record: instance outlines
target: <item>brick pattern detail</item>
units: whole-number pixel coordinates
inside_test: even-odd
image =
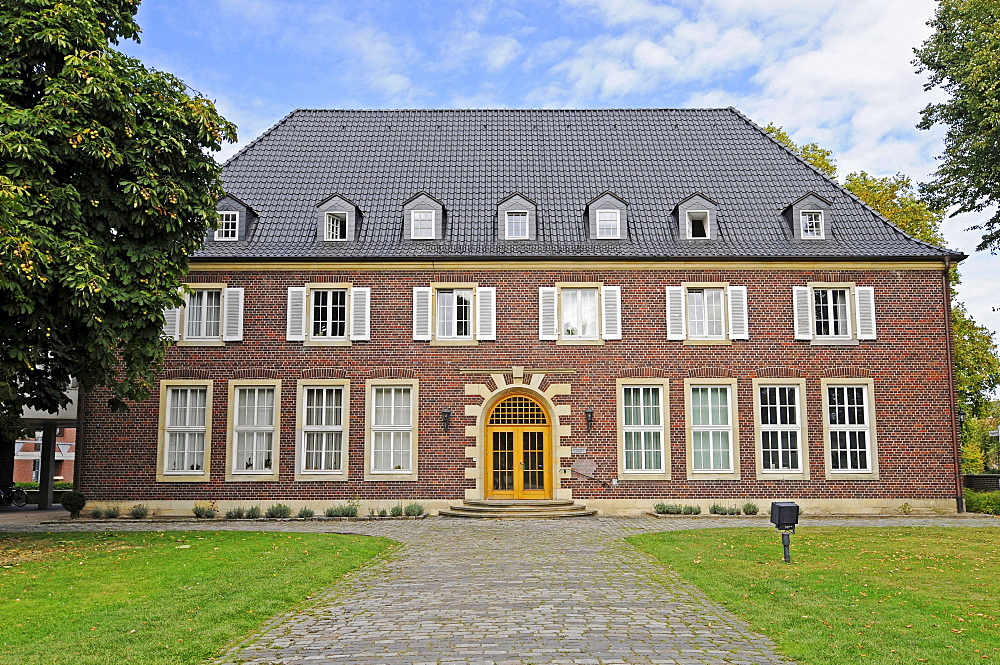
[[[465,393],[468,383],[493,383],[488,377],[463,374],[462,368],[498,368],[510,381],[511,367],[573,369],[574,373],[546,375],[539,389],[567,383],[571,393],[554,397],[555,405],[570,407],[564,422],[571,425],[559,445],[585,448],[596,463],[595,479],[561,476],[561,487],[578,500],[739,500],[779,497],[798,499],[954,499],[957,485],[946,340],[948,319],[939,270],[839,270],[835,279],[875,288],[878,339],[851,346],[821,346],[794,340],[792,287],[831,277],[831,272],[802,268],[783,270],[630,270],[627,265],[604,271],[481,269],[461,273],[461,280],[497,288],[497,340],[466,346],[436,346],[412,340],[412,288],[441,279],[441,271],[375,269],[350,273],[344,281],[371,289],[371,341],[347,346],[307,346],[285,340],[287,288],[323,277],[344,278],[335,264],[327,274],[312,265],[302,271],[201,270],[194,264],[195,277],[246,289],[243,341],[219,346],[171,346],[166,353],[164,378],[188,371],[215,381],[207,481],[187,483],[156,483],[159,385],[146,401],[131,403],[128,414],[111,413],[106,390],[95,390],[81,398],[82,428],[77,459],[77,486],[92,500],[173,501],[241,500],[245,503],[308,500],[459,500],[478,483],[465,472],[478,463],[467,456],[466,428],[478,424],[463,408],[478,399]],[[652,368],[671,381],[666,399],[672,480],[621,480],[616,487],[602,485],[618,475],[617,379],[628,368]],[[272,368],[254,375],[281,379],[280,429],[276,437],[278,480],[263,482],[226,482],[227,382],[251,366]],[[305,372],[333,368],[351,382],[349,430],[345,433],[346,481],[295,481],[297,381]],[[880,480],[848,480],[826,476],[821,382],[833,368],[874,380]],[[364,481],[366,378],[418,378],[418,482]],[[802,407],[808,433],[805,448],[810,480],[778,480],[757,476],[752,379],[776,368],[793,369],[804,382]],[[733,377],[737,382],[734,400],[739,426],[739,480],[689,480],[687,472],[684,378],[691,376]],[[706,273],[748,289],[750,339],[723,345],[689,345],[666,339],[665,286],[706,279]],[[585,280],[623,287],[623,338],[598,345],[564,345],[538,340],[538,287]],[[594,428],[587,433],[581,414],[589,407],[595,410]],[[445,407],[452,411],[451,429],[444,433],[439,415]]]
[[[621,370],[618,374],[618,378],[668,378],[671,374],[666,370],[661,368],[649,367],[640,367],[636,368],[630,368]]]
[[[307,282],[324,283],[350,283],[351,279],[350,275],[346,273],[325,273],[323,274],[312,275],[307,278]]]
[[[830,378],[868,378],[871,376],[869,372],[859,367],[832,367],[824,370],[824,376]]]
[[[767,367],[756,370],[756,376],[759,378],[798,378],[801,376],[801,372],[797,368],[779,367]]]
[[[278,371],[274,369],[263,368],[259,367],[235,369],[232,374],[232,379],[276,379],[281,378]]]
[[[733,375],[730,369],[725,367],[713,366],[709,366],[705,367],[699,367],[688,369],[688,377],[693,378],[731,378]]]
[[[340,368],[327,368],[310,368],[302,370],[301,377],[307,379],[344,379],[349,378],[348,372],[344,369]]]
[[[163,374],[163,379],[208,379],[212,377],[208,369],[199,369],[187,367],[166,369]]]

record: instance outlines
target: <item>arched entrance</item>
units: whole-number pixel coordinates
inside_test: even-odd
[[[514,394],[503,399],[494,406],[487,420],[486,435],[486,463],[485,493],[487,499],[552,499],[551,441],[552,437],[551,422],[543,406],[532,398],[522,394]]]

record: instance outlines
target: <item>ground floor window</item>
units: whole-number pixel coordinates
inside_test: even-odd
[[[211,435],[213,382],[209,380],[178,379],[160,381],[160,391],[157,466],[157,480],[163,482],[185,482],[202,481],[208,477],[208,451],[210,447]]]
[[[764,472],[801,472],[801,418],[799,412],[799,394],[798,387],[794,385],[767,385],[758,387],[758,408],[762,467]]]
[[[870,379],[824,379],[822,383],[823,399],[824,436],[826,444],[826,464],[828,477],[839,479],[877,479],[878,463],[873,388],[875,383]]]
[[[693,479],[730,479],[739,477],[738,440],[735,399],[736,393],[736,381],[732,379],[685,379],[689,475]]]
[[[281,396],[280,381],[231,380],[229,395],[229,459],[227,479],[249,481],[276,479],[278,474],[277,448],[280,429],[279,419]]]
[[[622,407],[624,418],[624,450],[626,471],[643,471],[662,472],[664,468],[663,396],[660,386],[649,385],[645,386],[624,386],[621,393]]]
[[[416,479],[417,381],[397,380],[383,383],[369,381],[367,400],[367,414],[366,477],[373,480]]]

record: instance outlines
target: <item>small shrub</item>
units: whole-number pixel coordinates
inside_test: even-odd
[[[203,518],[207,519],[214,518],[217,514],[216,508],[210,505],[196,504],[193,508],[193,513],[196,518]]]
[[[368,517],[372,518],[376,517],[377,514],[375,509],[373,508],[369,508]]]
[[[390,515],[393,517],[399,517],[403,515],[403,507],[400,503],[391,508]]]
[[[655,513],[660,514],[682,514],[683,508],[680,504],[673,504],[659,503],[654,506]]]
[[[246,516],[246,512],[243,507],[236,507],[229,510],[224,514],[227,519],[244,519]]]
[[[104,512],[104,516],[108,519],[118,519],[121,514],[121,508],[117,505],[113,505],[106,508]]]
[[[256,506],[252,506],[246,510],[245,517],[248,519],[258,519],[262,516],[262,512],[260,506],[254,505]]]
[[[906,502],[899,506],[898,510],[901,514],[906,515],[910,515],[914,509]]]
[[[388,511],[384,508],[382,508],[378,510],[378,517],[383,518],[388,516]]]
[[[292,512],[290,507],[284,504],[274,504],[268,507],[264,515],[268,518],[289,518]]]
[[[15,489],[32,490],[38,490],[40,483],[31,481],[33,482],[21,482],[15,483]],[[53,486],[53,490],[73,490],[73,481],[54,481]]]
[[[682,510],[682,514],[689,515],[696,515],[701,513],[701,507],[698,505],[684,505]]]
[[[411,503],[406,505],[404,509],[404,513],[406,516],[410,516],[414,517],[422,515],[424,511],[424,509],[422,505],[418,503]]]
[[[71,518],[78,518],[82,509],[85,507],[87,501],[83,493],[75,491],[65,492],[61,498],[60,502],[64,509],[70,512]]]
[[[739,506],[723,506],[716,503],[711,506],[709,510],[710,514],[723,515],[738,515],[742,512]]]
[[[715,515],[719,515],[724,514],[724,507],[714,502],[709,509],[709,513]]]
[[[358,512],[358,506],[349,504],[347,505],[338,505],[325,509],[324,514],[328,517],[356,517]]]
[[[968,489],[964,489],[965,508],[969,512],[996,515],[1000,515],[1000,491],[988,492],[979,492]]]
[[[299,511],[297,516],[304,519],[306,518],[310,518],[314,517],[315,513],[313,509],[306,507],[302,507]]]
[[[742,510],[745,515],[756,515],[759,513],[759,509],[758,505],[752,502],[748,502],[743,505]]]
[[[100,508],[93,508],[90,513],[90,517],[94,519],[102,519],[104,516],[104,511]]]
[[[144,504],[136,504],[130,509],[129,513],[132,519],[142,519],[147,517],[149,513],[148,507]]]

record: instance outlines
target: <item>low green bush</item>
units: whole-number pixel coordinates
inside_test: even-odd
[[[741,514],[741,509],[737,506],[723,506],[717,503],[710,506],[709,513],[719,515],[737,515]]]
[[[759,513],[759,509],[758,505],[752,502],[748,502],[743,505],[742,510],[745,515],[756,515]]]
[[[658,514],[682,514],[683,510],[683,506],[679,504],[656,503],[653,510]]]
[[[697,505],[684,505],[682,510],[682,514],[687,515],[696,515],[701,513],[701,507]]]
[[[218,511],[211,505],[196,504],[193,508],[193,513],[196,518],[203,519],[201,518],[207,519],[214,518]]]
[[[256,505],[252,506],[246,510],[245,517],[248,519],[259,519],[262,515],[262,509]]]
[[[996,515],[1000,515],[1000,491],[990,492],[980,492],[965,488],[964,493],[965,507],[968,512]]]
[[[358,507],[355,505],[338,505],[327,508],[324,512],[325,516],[330,517],[356,517],[358,513]]]
[[[104,511],[100,508],[93,508],[90,513],[90,517],[94,519],[100,519],[104,518]]]
[[[314,517],[315,513],[313,509],[306,507],[302,507],[299,511],[297,516],[300,518],[310,518]]]
[[[108,519],[118,519],[121,514],[121,508],[117,505],[112,505],[107,507],[104,511],[104,517]]]
[[[15,484],[15,489],[32,490],[38,490],[40,484],[37,482],[19,482]],[[53,490],[72,490],[74,486],[73,482],[69,481],[54,481],[53,486]]]
[[[268,518],[287,518],[291,517],[292,512],[290,507],[284,504],[279,504],[270,505],[265,512],[264,516]]]
[[[84,508],[87,502],[84,494],[76,491],[68,491],[61,497],[60,502],[64,509],[70,512],[71,518],[78,518],[82,509]]]
[[[424,511],[424,509],[422,505],[416,502],[407,504],[404,508],[404,513],[406,516],[410,516],[414,517],[422,515]]]
[[[378,511],[378,517],[383,518],[388,516],[388,511],[384,508],[380,508]]]
[[[244,519],[246,516],[246,510],[242,507],[236,507],[226,511],[225,516],[228,519]]]
[[[403,515],[404,510],[402,504],[397,504],[391,508],[390,513],[391,517],[399,517]]]
[[[132,519],[142,519],[147,517],[149,513],[148,507],[144,504],[136,504],[130,509],[129,514]]]

